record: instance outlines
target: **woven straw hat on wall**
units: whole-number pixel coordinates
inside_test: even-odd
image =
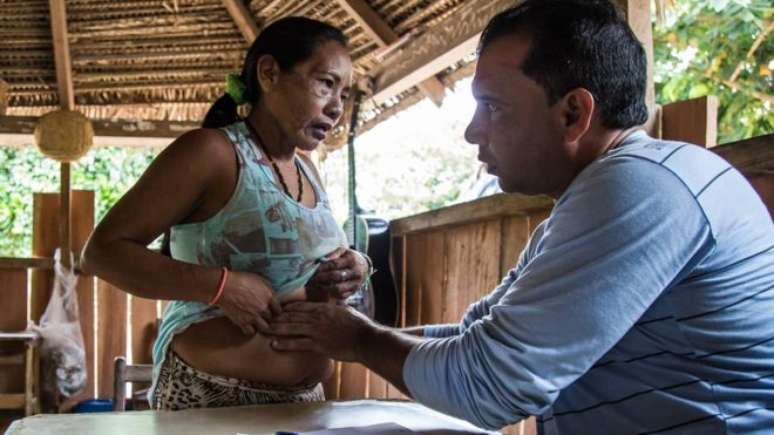
[[[87,117],[76,111],[62,109],[43,115],[39,120],[34,132],[35,139],[38,147],[44,155],[60,162],[71,162],[77,160],[88,152],[92,145],[94,133],[92,125]]]

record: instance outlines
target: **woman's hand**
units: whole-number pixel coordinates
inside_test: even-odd
[[[222,309],[225,315],[247,335],[253,335],[258,331],[267,331],[269,321],[275,316],[281,314],[281,308],[278,300],[274,298],[274,294],[269,282],[257,274],[246,272],[235,272],[231,271],[228,275],[222,295],[216,305]]]
[[[344,300],[358,290],[365,280],[369,267],[367,262],[362,255],[352,249],[338,248],[327,255],[310,281],[306,284],[307,294],[310,301],[325,301],[331,298],[339,300]]]

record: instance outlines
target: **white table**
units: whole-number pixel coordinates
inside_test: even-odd
[[[125,435],[134,434],[170,435],[263,434],[274,435],[276,431],[293,431],[297,432],[393,422],[412,430],[435,434],[453,434],[484,433],[468,423],[442,414],[412,402],[363,400],[359,401],[267,405],[175,411],[146,411],[49,415],[37,415],[14,422],[6,431],[6,435],[42,435],[46,434],[67,435]]]

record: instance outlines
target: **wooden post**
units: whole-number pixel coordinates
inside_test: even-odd
[[[60,248],[62,263],[68,269],[72,267],[70,256],[72,251],[71,246],[71,187],[70,182],[71,168],[70,163],[60,163],[60,193],[59,228],[59,232]]]
[[[647,77],[646,101],[651,118],[655,115],[655,89],[653,79],[653,58],[654,54],[653,43],[653,37],[650,7],[650,0],[616,0],[616,2],[623,12],[628,23],[635,35],[640,41],[645,49],[647,57],[647,66],[648,70]]]
[[[707,96],[668,104],[662,107],[662,139],[683,141],[711,148],[717,145],[717,127],[718,99],[714,96]]]
[[[7,83],[0,78],[0,116],[4,116],[6,111],[8,98],[8,89],[9,87]]]
[[[28,416],[35,414],[40,410],[39,401],[39,369],[38,350],[39,342],[36,340],[26,342],[25,363],[25,374],[24,378],[25,390],[25,415]]]
[[[75,106],[72,73],[67,28],[66,8],[64,0],[49,0],[50,19],[56,71],[59,102],[62,109],[74,110]],[[68,268],[72,267],[70,260],[71,246],[70,205],[71,201],[70,192],[70,163],[61,163],[60,172],[60,192],[62,200],[60,202],[60,245],[63,265]]]

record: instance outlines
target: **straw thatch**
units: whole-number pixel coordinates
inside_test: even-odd
[[[239,70],[248,44],[221,0],[66,0],[67,26],[76,109],[93,119],[132,119],[190,121],[201,120],[210,103],[223,92],[225,73]],[[8,83],[8,115],[39,116],[60,106],[49,17],[49,0],[0,0],[0,78]],[[382,59],[385,43],[374,39],[338,0],[245,0],[244,4],[259,28],[281,17],[299,15],[326,21],[343,30],[350,40],[350,49],[357,76],[367,75]],[[398,37],[420,34],[465,5],[480,2],[475,0],[363,0]],[[364,123],[369,124],[422,97],[413,87],[378,107],[371,107],[365,115]],[[440,79],[452,72],[456,67],[440,75]]]

